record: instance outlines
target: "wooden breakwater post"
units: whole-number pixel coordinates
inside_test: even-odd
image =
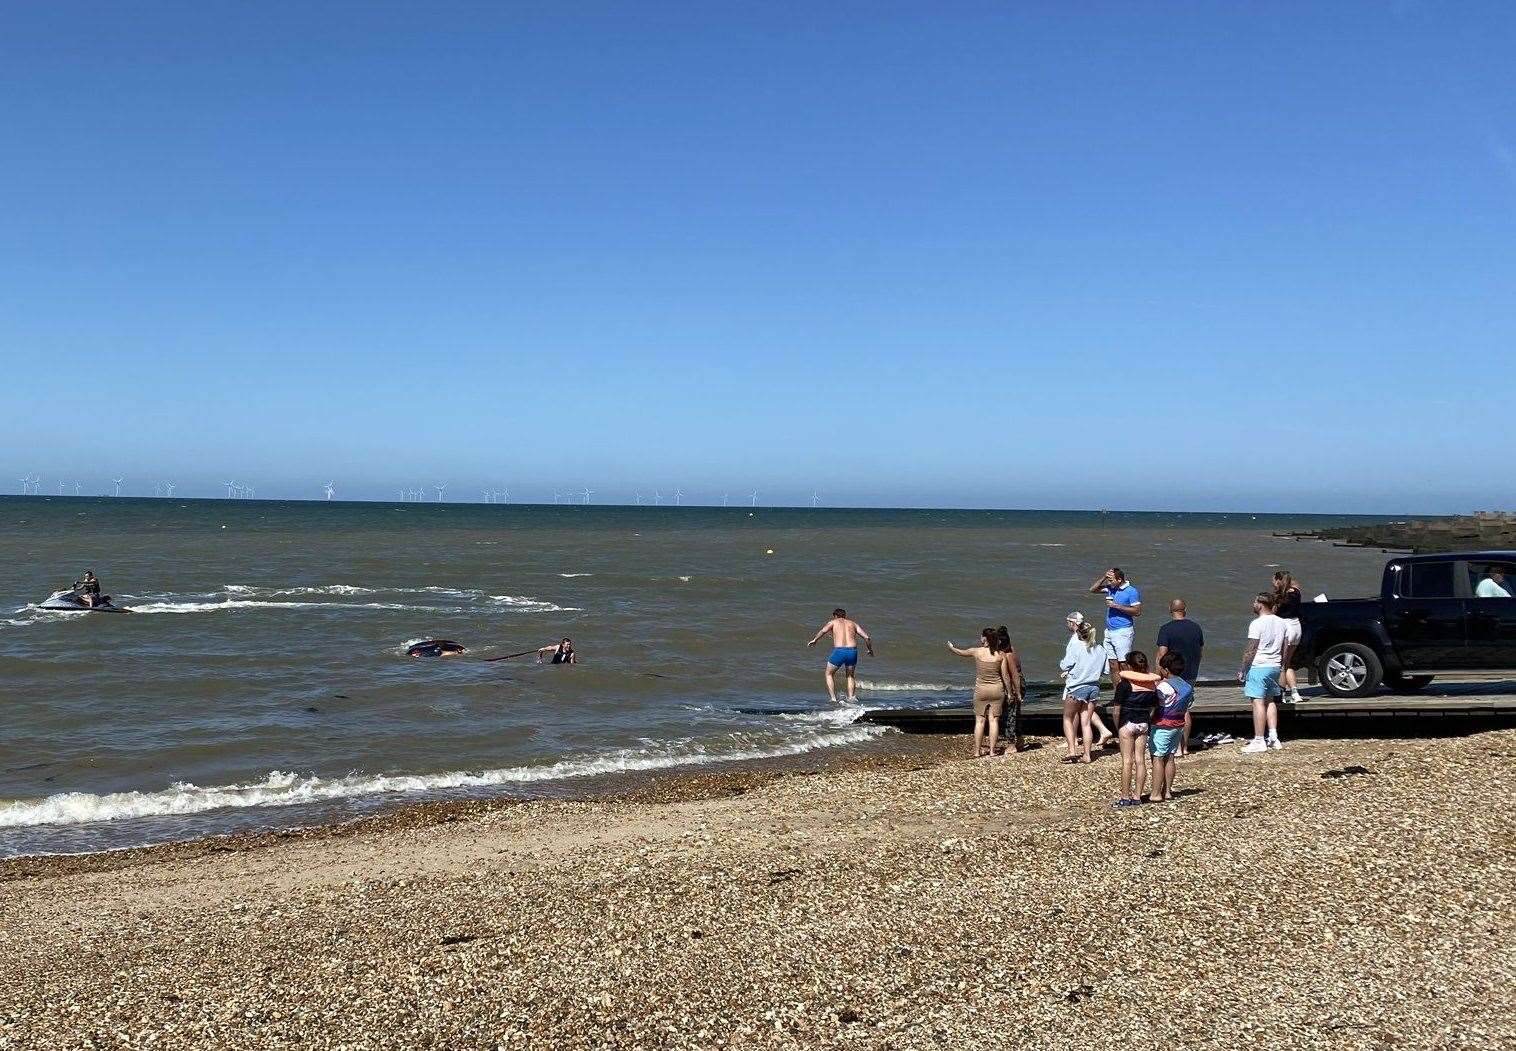
[[[1516,550],[1516,511],[1484,511],[1471,516],[1408,520],[1329,528],[1310,533],[1274,533],[1282,538],[1328,540],[1339,546],[1381,549],[1388,552],[1439,553],[1475,549]]]

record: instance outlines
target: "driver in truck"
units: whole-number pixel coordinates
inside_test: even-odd
[[[1511,587],[1506,576],[1505,567],[1498,565],[1493,565],[1486,568],[1484,575],[1476,587],[1476,597],[1483,598],[1499,598],[1508,599],[1512,597]]]

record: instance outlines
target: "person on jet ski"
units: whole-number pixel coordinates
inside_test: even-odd
[[[101,586],[98,580],[91,570],[86,570],[82,578],[74,583],[73,589],[85,606],[93,608],[101,602]]]

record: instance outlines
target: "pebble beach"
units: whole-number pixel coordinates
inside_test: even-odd
[[[79,858],[21,859],[0,867],[0,1048],[800,1048],[1179,1047],[1498,1048],[1516,1041],[1516,815],[1516,730],[1442,740],[1302,740],[1261,758],[1218,747],[1182,761],[1177,802],[1113,811],[1116,760],[1063,767],[1056,742],[1032,738],[1030,751],[977,763],[960,757],[960,738],[930,751],[821,769],[696,775],[653,782],[618,799],[420,806],[342,828],[252,835]]]

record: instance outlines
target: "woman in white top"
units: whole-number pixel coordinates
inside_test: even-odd
[[[1069,614],[1065,623],[1070,635],[1060,667],[1065,688],[1063,722],[1067,753],[1062,762],[1091,762],[1091,736],[1093,727],[1098,727],[1101,734],[1098,744],[1101,748],[1113,736],[1095,709],[1099,693],[1101,676],[1105,669],[1104,649],[1096,638],[1094,626],[1078,611]],[[1082,737],[1083,757],[1077,754],[1078,740]],[[1081,733],[1076,736],[1076,719]]]

